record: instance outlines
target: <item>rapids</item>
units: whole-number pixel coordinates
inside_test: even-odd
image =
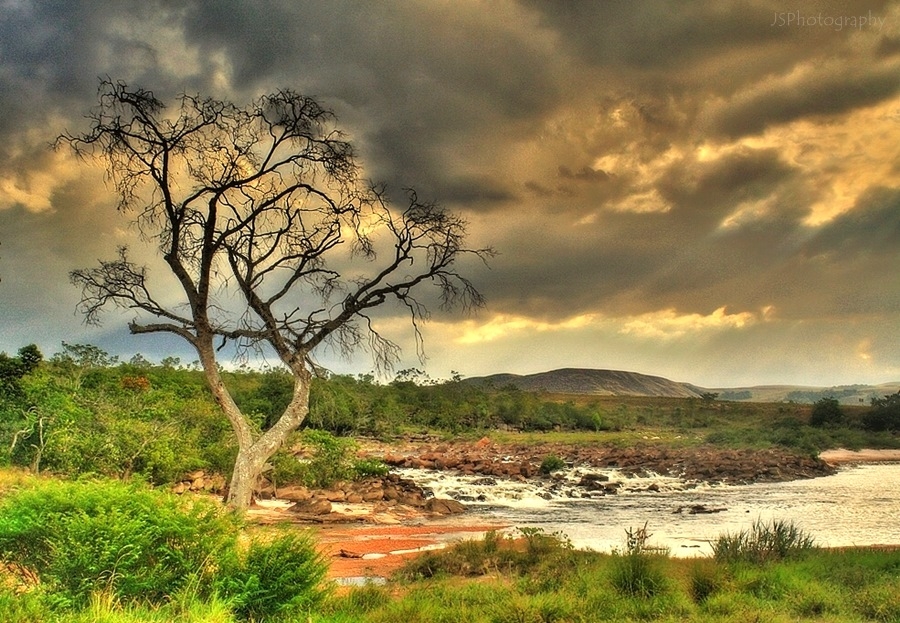
[[[790,520],[814,537],[818,545],[831,547],[900,544],[900,462],[844,466],[834,475],[806,480],[742,485],[714,485],[690,483],[649,473],[635,479],[612,470],[576,469],[554,475],[554,479],[534,479],[522,482],[428,470],[400,469],[399,473],[440,497],[454,498],[468,505],[469,517],[504,523],[516,528],[528,527],[566,534],[576,548],[607,551],[624,546],[626,528],[647,526],[651,545],[666,547],[672,556],[695,556],[711,554],[710,542],[719,535],[749,528],[755,520]],[[585,489],[576,485],[585,473],[601,474],[620,484],[618,493],[585,497]],[[715,512],[691,514],[692,506]]]

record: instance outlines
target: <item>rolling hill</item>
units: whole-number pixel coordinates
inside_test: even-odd
[[[486,384],[499,388],[511,385],[525,391],[576,394],[627,396],[698,397],[706,390],[686,383],[680,383],[660,377],[625,371],[567,368],[529,375],[499,374],[467,379],[467,382]]]
[[[775,385],[708,389],[688,383],[674,381],[661,377],[632,372],[614,370],[566,368],[536,374],[520,375],[505,373],[469,378],[463,382],[489,385],[498,388],[513,386],[524,391],[584,395],[670,397],[683,398],[700,397],[705,393],[716,393],[720,400],[738,401],[812,403],[822,398],[833,397],[848,405],[869,404],[872,397],[880,397],[900,391],[900,382],[871,385],[853,385],[826,387]]]

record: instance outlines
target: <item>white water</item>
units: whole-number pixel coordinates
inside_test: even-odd
[[[824,546],[858,546],[900,543],[900,463],[848,466],[832,476],[800,481],[733,486],[721,485],[694,486],[676,479],[651,475],[645,478],[628,478],[612,470],[592,470],[622,484],[617,494],[585,499],[569,497],[583,494],[583,489],[574,487],[582,472],[569,472],[551,486],[550,481],[521,483],[423,470],[401,470],[402,475],[433,491],[437,497],[451,497],[467,503],[470,514],[516,527],[536,527],[548,533],[563,532],[577,548],[607,551],[624,545],[625,529],[647,525],[651,544],[668,547],[673,556],[694,556],[710,554],[709,541],[726,532],[732,533],[749,528],[754,521],[775,519],[793,522],[815,538],[817,544]],[[724,510],[713,514],[688,514],[687,509],[695,505]],[[647,490],[653,484],[658,491]]]

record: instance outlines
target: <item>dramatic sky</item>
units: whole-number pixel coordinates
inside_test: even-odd
[[[458,0],[362,2],[281,0],[0,1],[0,349],[10,353],[34,341],[49,355],[63,342],[97,344],[115,354],[194,358],[177,342],[128,335],[126,313],[108,313],[101,327],[85,326],[75,309],[79,294],[67,273],[113,255],[118,244],[140,245],[98,168],[47,146],[57,134],[87,130],[85,115],[96,102],[98,76],[127,81],[168,99],[182,92],[224,97],[241,104],[284,86],[314,96],[334,111],[372,178],[419,194],[466,216],[473,246],[493,245],[500,254],[486,268],[474,262],[465,269],[489,301],[476,315],[438,314],[425,326],[426,370],[433,377],[585,367],[633,370],[716,388],[771,383],[822,385],[897,381],[900,371],[900,3],[736,1],[648,2]],[[384,329],[407,348],[402,367],[417,366],[412,338],[399,318],[384,317]],[[346,362],[323,353],[320,360],[341,373],[372,369],[365,352]]]

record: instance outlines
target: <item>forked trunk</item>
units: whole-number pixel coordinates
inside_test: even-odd
[[[225,502],[231,509],[243,510],[249,508],[252,502],[254,492],[269,456],[263,456],[262,450],[253,445],[248,449],[239,451],[236,458]]]
[[[267,466],[267,462],[282,446],[290,434],[299,427],[308,413],[309,393],[310,386],[308,376],[304,374],[298,378],[296,375],[292,400],[285,411],[272,427],[254,440],[251,435],[238,434],[239,449],[235,462],[226,500],[226,504],[231,508],[237,510],[246,510],[252,502],[254,492],[260,478]],[[234,428],[243,432],[250,428],[245,416],[238,411],[231,414],[240,423]]]

